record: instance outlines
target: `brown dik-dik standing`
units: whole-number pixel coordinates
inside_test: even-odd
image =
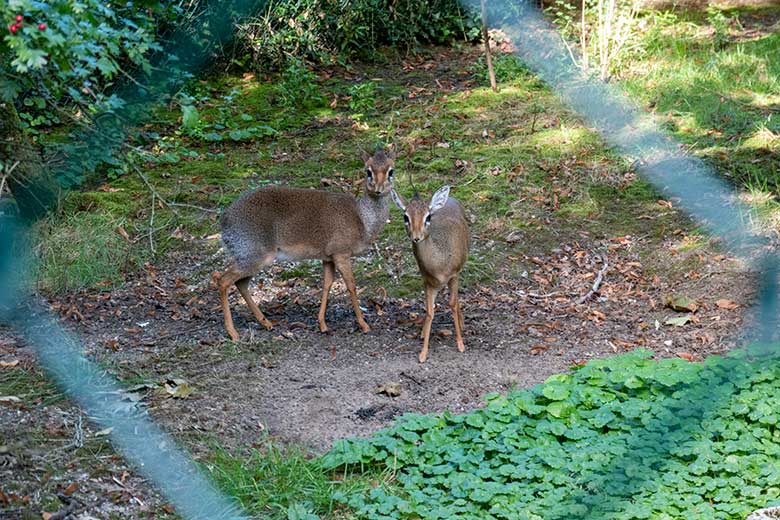
[[[458,296],[459,275],[467,259],[470,242],[469,230],[464,210],[457,200],[449,196],[450,186],[444,186],[433,195],[430,200],[423,200],[416,194],[408,202],[396,192],[392,190],[392,197],[397,206],[403,211],[407,232],[412,241],[413,252],[424,280],[426,305],[426,316],[422,331],[423,347],[418,360],[425,363],[428,353],[430,331],[434,315],[435,300],[438,293],[444,285],[448,285],[450,293],[450,305],[455,326],[457,347],[460,352],[465,351],[462,337],[463,319]]]
[[[251,298],[248,288],[251,277],[275,261],[296,261],[306,259],[321,259],[323,263],[323,290],[318,318],[320,330],[326,333],[325,313],[329,291],[333,282],[336,269],[340,272],[349,291],[359,327],[364,332],[371,330],[364,319],[360,308],[350,258],[367,250],[377,238],[389,218],[388,196],[392,189],[395,153],[379,149],[372,155],[363,152],[366,178],[363,197],[356,198],[350,194],[281,187],[265,187],[244,194],[225,210],[221,218],[222,239],[232,259],[230,267],[223,273],[219,282],[220,297],[227,332],[234,341],[239,338],[233,323],[228,297],[228,289],[234,284],[259,322],[270,330],[272,325]]]

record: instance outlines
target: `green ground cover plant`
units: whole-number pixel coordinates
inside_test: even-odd
[[[780,497],[780,453],[779,406],[780,366],[775,359],[738,352],[726,358],[714,356],[699,364],[678,359],[652,360],[650,351],[639,350],[622,356],[590,362],[568,374],[559,374],[532,389],[486,396],[486,407],[468,414],[406,415],[393,426],[367,439],[341,440],[318,462],[325,469],[391,474],[395,482],[364,493],[337,492],[336,498],[352,508],[357,518],[384,519],[406,518],[555,519],[573,518],[638,519],[741,519],[756,508],[777,502]]]

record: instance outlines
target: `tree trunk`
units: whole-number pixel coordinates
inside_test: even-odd
[[[486,59],[488,70],[491,87],[494,92],[497,92],[497,85],[494,71],[492,61],[487,23],[486,0],[481,0],[482,35],[484,40]]]
[[[16,202],[20,216],[24,221],[33,221],[43,216],[50,210],[55,208],[59,202],[60,188],[56,180],[44,166],[39,154],[25,133],[16,110],[12,102],[0,101],[0,161],[4,167],[0,174],[0,179],[4,178]]]

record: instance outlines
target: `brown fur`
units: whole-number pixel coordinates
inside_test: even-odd
[[[359,326],[365,332],[371,330],[363,318],[356,292],[350,257],[366,251],[377,238],[389,215],[387,196],[392,188],[392,172],[395,154],[379,150],[372,156],[364,153],[363,158],[367,176],[363,196],[358,199],[349,194],[283,187],[261,188],[244,194],[224,211],[221,219],[222,239],[232,258],[231,266],[223,273],[219,284],[220,296],[227,332],[233,340],[238,340],[227,296],[230,286],[235,285],[259,322],[269,329],[273,326],[265,317],[249,295],[248,283],[262,268],[276,261],[312,259],[321,259],[323,263],[323,292],[318,320],[322,333],[328,330],[324,317],[328,293],[337,269],[342,275],[349,291]]]
[[[465,349],[462,338],[463,319],[458,298],[459,275],[467,259],[470,242],[469,228],[463,208],[456,199],[448,197],[442,206],[435,208],[431,212],[431,205],[436,196],[425,200],[421,199],[416,195],[407,202],[395,192],[394,198],[401,209],[405,212],[407,233],[412,240],[413,252],[424,281],[426,302],[426,318],[422,329],[423,347],[419,357],[420,362],[424,362],[427,358],[431,325],[433,320],[436,295],[443,286],[447,285],[450,291],[450,303],[455,324],[457,348],[461,353]],[[426,224],[426,219],[430,214],[430,221]]]

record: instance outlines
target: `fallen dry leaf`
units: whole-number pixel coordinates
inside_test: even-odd
[[[686,352],[677,352],[676,354],[677,356],[690,362],[692,362],[694,357],[693,354]]]
[[[170,379],[165,382],[164,388],[168,395],[173,398],[186,398],[192,394],[193,390],[187,381],[178,378],[176,379]]]
[[[0,361],[0,368],[11,368],[17,366],[19,363],[19,359],[8,362],[4,361]]]
[[[387,395],[392,397],[396,397],[401,395],[401,387],[400,383],[394,382],[390,382],[378,385],[374,390],[374,393],[383,393]]]
[[[739,304],[731,300],[725,299],[720,299],[715,302],[716,306],[722,309],[732,310],[738,308]]]
[[[683,295],[674,295],[666,297],[665,301],[665,305],[673,310],[681,312],[695,312],[699,307],[698,303],[694,300]]]
[[[679,326],[683,326],[688,323],[692,320],[692,316],[690,315],[683,316],[670,318],[669,318],[663,323],[666,325]]]
[[[78,488],[78,483],[76,482],[72,482],[71,484],[67,486],[63,492],[64,495],[69,496],[73,494]]]

